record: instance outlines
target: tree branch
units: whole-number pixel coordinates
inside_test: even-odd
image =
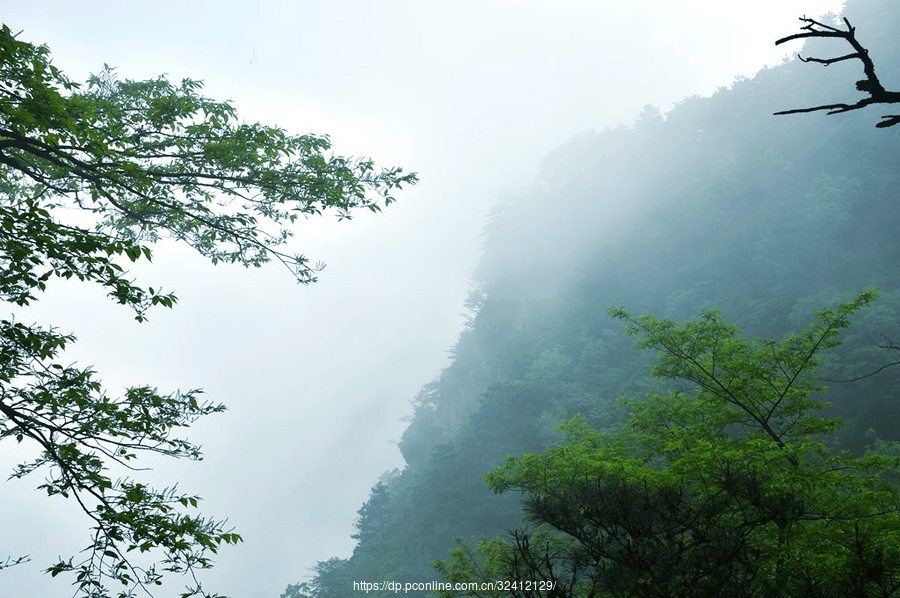
[[[868,373],[853,378],[845,379],[835,379],[819,378],[823,381],[833,383],[840,383],[857,382],[872,377],[889,368],[900,364],[900,359],[886,364]],[[870,342],[881,349],[900,351],[900,345],[898,345],[891,339],[882,334],[885,343],[878,343],[869,338]]]
[[[775,41],[776,46],[789,41],[805,38],[843,38],[856,50],[846,55],[834,58],[797,57],[805,63],[814,62],[827,66],[834,63],[858,58],[863,64],[865,78],[856,82],[856,89],[871,96],[852,104],[844,103],[823,105],[807,108],[787,110],[774,113],[776,115],[783,115],[828,110],[827,115],[860,109],[873,104],[887,104],[900,103],[900,92],[885,90],[876,74],[874,64],[869,55],[868,50],[859,43],[855,36],[855,30],[846,18],[842,19],[848,30],[842,30],[803,16],[800,20],[807,24],[801,27],[804,32],[791,35]],[[884,115],[876,127],[885,128],[900,123],[900,115]]]

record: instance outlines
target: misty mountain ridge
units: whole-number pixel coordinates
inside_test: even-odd
[[[349,595],[354,579],[433,581],[437,576],[428,563],[445,555],[455,536],[496,535],[518,523],[521,512],[515,495],[491,495],[482,477],[506,455],[541,451],[561,440],[555,423],[581,413],[594,428],[616,428],[625,414],[616,399],[659,391],[665,384],[647,375],[654,356],[635,352],[621,325],[607,316],[609,306],[623,306],[630,312],[686,320],[702,309],[719,308],[749,335],[779,338],[808,323],[813,309],[847,300],[865,288],[879,287],[882,300],[858,316],[845,344],[827,365],[826,378],[850,378],[873,370],[886,360],[868,338],[900,337],[900,281],[896,266],[900,261],[900,127],[875,129],[882,107],[830,116],[820,113],[773,117],[778,110],[857,100],[854,84],[861,70],[856,60],[826,68],[792,59],[703,97],[687,97],[666,114],[647,105],[634,124],[578,136],[547,154],[532,187],[502,197],[485,226],[482,257],[466,307],[471,317],[452,350],[453,363],[414,397],[410,422],[399,443],[407,468],[384,474],[357,515],[357,547],[349,559],[336,558],[317,564],[311,585],[317,597]],[[836,446],[861,451],[870,429],[883,438],[900,440],[900,378],[891,370],[858,384],[832,384],[827,399],[845,422]],[[888,89],[900,88],[900,50],[895,41],[900,25],[900,6],[883,0],[848,0],[844,9]],[[804,56],[837,56],[845,52],[836,39],[795,47]],[[787,36],[796,23],[784,23]]]

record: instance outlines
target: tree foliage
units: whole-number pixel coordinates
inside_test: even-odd
[[[390,515],[390,498],[387,486],[383,481],[379,481],[372,489],[369,499],[358,511],[358,518],[354,525],[357,531],[350,537],[363,542],[384,534],[386,525]]]
[[[877,451],[861,457],[828,449],[827,441],[840,422],[824,415],[816,373],[825,352],[838,346],[852,315],[877,298],[871,290],[836,308],[819,309],[812,325],[779,341],[743,338],[737,328],[710,310],[683,324],[650,316],[636,317],[619,308],[609,314],[624,321],[638,348],[659,352],[652,375],[679,383],[682,388],[629,403],[633,414],[622,430],[599,433],[578,416],[564,424],[566,442],[543,453],[512,457],[486,477],[494,492],[522,491],[528,526],[512,531],[507,538],[482,543],[479,551],[463,544],[437,567],[452,582],[509,578],[553,580],[556,595],[612,597],[801,596],[900,596],[900,517],[897,488],[883,473],[896,470],[897,458]],[[511,594],[518,597],[547,597],[549,593],[523,588]]]
[[[176,295],[134,283],[124,265],[153,257],[150,246],[163,235],[184,241],[215,263],[222,261],[257,267],[274,259],[289,267],[300,283],[312,283],[321,265],[311,266],[306,257],[282,251],[296,219],[332,212],[342,219],[363,208],[375,212],[394,201],[393,192],[418,180],[399,168],[377,169],[371,160],[332,156],[328,136],[291,135],[279,128],[240,122],[232,105],[202,97],[200,83],[186,78],[178,85],[162,77],[146,81],[119,80],[109,66],[82,85],[69,80],[50,60],[49,48],[20,41],[5,24],[0,31],[0,299],[22,307],[36,300],[55,278],[77,279],[102,286],[113,300],[134,310],[140,322],[151,305],[174,306]],[[222,405],[202,401],[200,390],[164,394],[149,386],[128,388],[121,397],[108,397],[93,369],[59,364],[60,354],[75,338],[51,327],[29,326],[8,318],[0,321],[0,438],[34,445],[39,456],[16,467],[15,479],[41,471],[46,477],[41,490],[76,501],[92,523],[91,539],[81,560],[61,560],[46,570],[52,575],[73,572],[78,592],[87,596],[110,597],[109,581],[120,583],[119,597],[162,583],[164,572],[186,573],[192,576],[184,596],[205,594],[193,573],[212,564],[211,557],[222,544],[235,544],[242,538],[219,521],[194,514],[200,498],[170,488],[158,490],[131,478],[114,479],[110,468],[135,472],[138,455],[149,451],[176,458],[200,459],[200,448],[175,434],[199,417],[225,410]]]

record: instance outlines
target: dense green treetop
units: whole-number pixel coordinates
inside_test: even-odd
[[[108,66],[81,85],[70,80],[50,60],[49,48],[19,40],[5,24],[0,31],[0,300],[21,306],[34,302],[54,278],[75,278],[102,286],[114,300],[133,309],[140,322],[151,305],[174,306],[176,296],[132,282],[123,264],[153,257],[150,246],[163,235],[184,241],[211,260],[258,266],[274,259],[289,267],[300,283],[312,283],[320,266],[310,266],[305,257],[281,251],[297,218],[333,213],[344,220],[361,208],[377,212],[394,200],[394,192],[418,179],[398,168],[377,169],[371,160],[332,156],[327,136],[291,135],[280,128],[240,122],[232,105],[200,96],[201,83],[187,79],[176,85],[163,77],[145,81],[119,80]],[[123,597],[162,583],[164,572],[187,573],[190,581],[183,596],[205,595],[194,573],[208,566],[219,545],[237,543],[241,537],[220,522],[194,514],[199,498],[170,489],[156,490],[134,478],[113,479],[111,467],[137,474],[136,457],[146,450],[177,458],[200,459],[199,447],[173,434],[199,417],[224,410],[222,405],[200,401],[200,390],[162,394],[149,386],[129,388],[120,398],[106,395],[93,369],[58,364],[59,353],[75,339],[50,328],[27,326],[11,318],[0,321],[0,438],[33,444],[38,456],[15,469],[16,479],[39,471],[45,478],[41,490],[77,501],[93,527],[82,561],[62,560],[47,570],[53,575],[72,571],[79,595],[112,596],[109,581],[117,582],[116,595]]]
[[[631,402],[632,414],[625,426],[613,432],[598,432],[581,415],[563,424],[567,440],[543,453],[511,457],[486,477],[494,492],[522,491],[527,525],[511,531],[507,537],[460,546],[436,566],[449,581],[475,583],[500,579],[553,581],[554,591],[542,593],[523,585],[506,591],[444,591],[441,596],[513,596],[517,598],[592,596],[607,598],[732,596],[736,597],[791,596],[897,596],[900,585],[900,488],[896,484],[896,447],[886,443],[864,457],[827,449],[826,442],[840,422],[821,413],[825,403],[814,395],[823,390],[815,376],[825,353],[841,344],[840,332],[850,326],[850,317],[875,299],[875,292],[865,292],[837,307],[818,310],[815,321],[801,332],[776,341],[744,338],[736,327],[708,310],[685,324],[649,316],[635,317],[620,309],[610,310],[613,317],[625,320],[627,333],[637,336],[637,347],[659,352],[653,375],[682,383],[681,389]]]

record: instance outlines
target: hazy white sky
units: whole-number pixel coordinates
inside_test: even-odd
[[[257,272],[208,265],[185,249],[163,247],[151,267],[134,269],[142,281],[176,291],[181,301],[173,312],[155,312],[143,326],[95,290],[60,284],[22,319],[56,325],[80,338],[70,358],[94,366],[112,388],[148,382],[167,389],[201,387],[231,411],[198,424],[190,436],[204,445],[206,459],[200,463],[160,463],[151,478],[204,496],[208,513],[229,517],[247,541],[238,548],[225,550],[205,579],[209,589],[235,596],[278,596],[287,584],[301,580],[316,561],[351,553],[352,520],[381,471],[404,466],[395,445],[417,388],[439,374],[460,327],[462,304],[478,255],[479,235],[485,213],[502,190],[530,184],[541,156],[578,133],[631,122],[648,102],[665,109],[690,94],[705,95],[784,56],[773,40],[797,30],[797,16],[840,11],[840,1],[762,0],[751,4],[701,0],[631,2],[468,0],[440,3],[427,0],[250,2],[173,0],[136,1],[0,0],[5,22],[25,40],[50,45],[56,65],[77,80],[109,63],[124,77],[136,79],[160,75],[203,79],[210,97],[233,100],[243,118],[282,126],[295,133],[330,133],[338,153],[373,156],[378,162],[419,171],[422,182],[385,213],[343,223],[309,222],[299,233],[295,247],[329,266],[313,287],[295,287],[288,272],[274,266]],[[0,556],[31,553],[33,562],[0,573],[0,594],[25,598],[72,595],[66,583],[37,573],[58,555],[71,555],[85,545],[87,520],[59,500],[51,501],[32,491],[40,479],[0,484]],[[0,467],[22,460],[10,445],[0,447]]]

